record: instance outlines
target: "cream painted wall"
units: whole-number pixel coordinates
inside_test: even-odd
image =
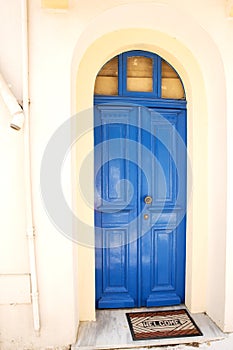
[[[101,0],[97,1],[71,0],[69,10],[61,14],[41,9],[41,0],[31,0],[30,5],[30,81],[33,200],[35,222],[41,325],[40,338],[33,334],[32,312],[30,304],[0,306],[1,350],[27,347],[36,348],[50,346],[64,346],[75,341],[79,315],[82,319],[94,317],[93,285],[94,281],[93,269],[94,265],[93,250],[80,248],[79,253],[76,245],[60,234],[50,221],[42,204],[40,190],[40,165],[44,150],[54,131],[77,110],[84,110],[92,105],[92,94],[95,75],[105,61],[122,50],[131,48],[152,49],[167,58],[179,71],[188,91],[189,105],[189,152],[194,165],[194,181],[193,196],[189,208],[188,238],[187,303],[193,311],[206,311],[224,330],[233,331],[232,306],[233,281],[231,277],[233,266],[232,250],[233,250],[231,213],[233,208],[232,167],[232,151],[233,147],[231,133],[233,111],[231,101],[233,92],[232,77],[233,52],[231,46],[233,30],[233,21],[226,18],[225,5],[223,0],[198,0],[185,2],[181,0],[140,1],[130,0]],[[0,243],[1,255],[0,274],[25,274],[29,273],[24,213],[24,185],[22,132],[17,133],[8,129],[9,115],[0,100],[0,119],[2,175],[0,205],[2,213]],[[19,0],[7,2],[0,0],[1,12],[1,25],[0,68],[17,97],[21,100],[20,17]],[[63,181],[68,200],[76,189],[71,187],[70,177],[75,173],[75,164],[65,172]],[[90,309],[77,306],[79,292],[81,301],[88,292],[92,299],[89,303]],[[91,210],[82,208],[81,214],[93,225]],[[82,269],[83,259],[90,262],[92,270],[89,275]],[[135,28],[122,38],[119,31]],[[94,141],[89,137],[88,144],[91,150]],[[208,223],[206,205],[208,189]],[[228,191],[226,191],[226,175],[228,175]],[[229,136],[226,144],[226,126]],[[85,258],[78,260],[77,254]],[[209,155],[207,163],[207,142]],[[227,173],[225,165],[226,160],[228,164]],[[95,60],[91,59],[91,54],[95,56]]]

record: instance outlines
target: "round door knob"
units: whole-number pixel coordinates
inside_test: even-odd
[[[152,197],[151,196],[147,196],[144,198],[144,202],[147,204],[151,204],[152,202]]]

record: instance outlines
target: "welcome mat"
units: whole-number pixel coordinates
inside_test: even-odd
[[[172,338],[183,337],[198,336],[202,336],[202,333],[191,317],[185,309],[180,309],[178,310],[171,310],[150,312],[146,312],[126,313],[127,318],[132,336],[133,340],[143,340],[151,339]]]

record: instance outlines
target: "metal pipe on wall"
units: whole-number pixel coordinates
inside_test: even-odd
[[[31,298],[32,302],[33,316],[34,330],[38,333],[40,330],[39,296],[38,290],[37,273],[36,260],[35,237],[35,232],[33,215],[32,198],[31,169],[30,125],[29,90],[29,57],[28,12],[28,0],[22,0],[22,60],[23,82],[23,109],[25,118],[24,131],[24,155],[25,177],[26,213],[27,234],[28,242],[29,259],[31,283]]]

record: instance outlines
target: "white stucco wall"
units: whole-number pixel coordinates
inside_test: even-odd
[[[23,159],[23,132],[17,133],[9,128],[10,116],[0,99],[1,166],[0,201],[1,214],[0,257],[0,277],[9,276],[16,289],[20,286],[25,299],[20,299],[19,294],[12,296],[13,304],[6,300],[7,291],[0,291],[0,309],[1,349],[23,349],[24,345],[36,348],[50,346],[65,346],[74,342],[79,318],[87,318],[93,313],[83,304],[78,307],[78,294],[93,297],[93,274],[86,275],[82,265],[78,267],[77,246],[60,234],[48,217],[42,203],[40,189],[40,166],[44,150],[54,131],[76,111],[91,107],[94,75],[104,62],[124,48],[150,46],[171,60],[187,83],[193,82],[194,86],[187,86],[190,99],[190,118],[198,114],[200,119],[192,121],[195,130],[190,128],[189,132],[200,136],[199,153],[192,155],[194,162],[200,163],[198,156],[208,144],[208,162],[202,164],[202,173],[195,167],[196,184],[203,188],[203,197],[208,196],[208,205],[203,212],[198,206],[190,209],[189,233],[191,248],[188,257],[193,275],[186,276],[194,299],[187,301],[194,311],[206,311],[225,331],[233,331],[233,284],[231,276],[233,269],[233,250],[231,212],[233,208],[232,167],[232,155],[233,143],[231,135],[233,109],[231,101],[233,93],[233,48],[231,44],[233,32],[233,20],[226,18],[225,2],[221,0],[192,1],[172,0],[161,1],[109,0],[92,1],[82,0],[71,0],[69,10],[65,12],[55,12],[42,9],[40,0],[31,0],[30,5],[30,86],[33,202],[36,234],[36,244],[41,325],[41,333],[38,338],[33,332],[32,312],[28,297],[27,279],[29,272],[26,234]],[[21,76],[20,2],[16,0],[8,2],[0,0],[1,11],[0,50],[0,64],[1,72],[12,86],[12,90],[18,99],[22,99]],[[102,38],[109,33],[132,28],[137,29],[139,39],[130,34],[127,42],[118,35],[115,42],[104,48],[108,41]],[[192,105],[193,94],[198,95],[198,82],[188,77],[195,75],[195,66],[201,76],[205,96],[199,96],[200,104]],[[71,192],[71,173],[75,171],[74,167],[65,171],[63,180],[69,197]],[[94,265],[93,251],[80,249],[79,254]],[[102,46],[92,63],[87,51],[94,52],[98,40]],[[81,92],[76,96],[76,82],[78,71],[82,76],[82,85],[77,85]],[[203,116],[204,126],[199,112],[205,104],[209,113]],[[91,222],[92,218],[84,208],[83,215]],[[146,28],[151,33],[144,39],[143,32]],[[186,55],[182,61],[182,49],[184,54],[190,53],[190,61]],[[195,233],[198,238],[193,246],[192,237]],[[208,232],[203,240],[201,228]],[[167,38],[167,47],[162,41],[163,36]],[[195,260],[197,251],[202,262]],[[84,57],[85,53],[89,60],[87,67]],[[82,288],[76,284],[82,280]],[[199,176],[206,172],[205,179]],[[190,142],[190,153],[194,152]],[[203,127],[208,133],[202,134]],[[88,145],[93,145],[90,138]],[[194,197],[197,189],[193,188]],[[224,167],[227,159],[228,167]]]

